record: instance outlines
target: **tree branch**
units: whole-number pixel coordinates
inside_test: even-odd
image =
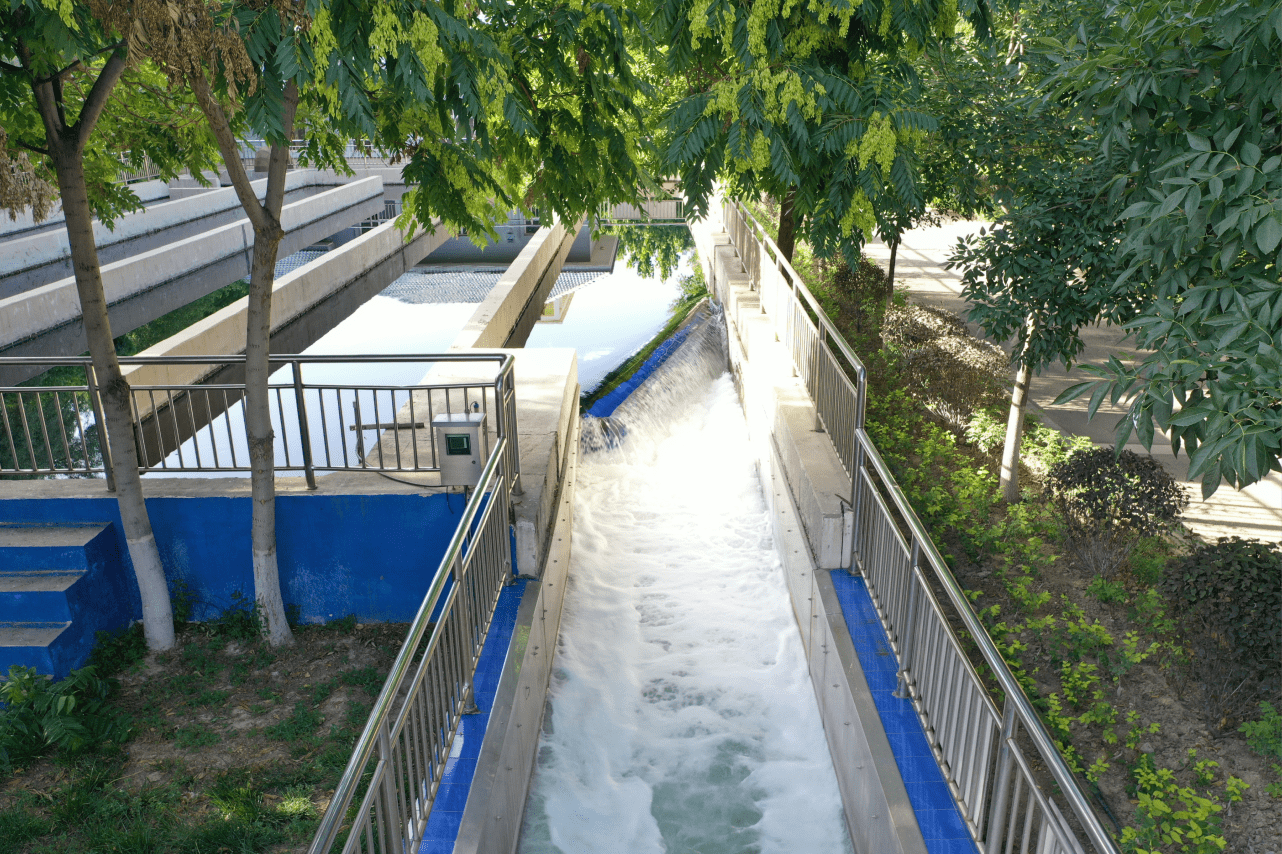
[[[107,61],[86,98],[75,126],[77,150],[82,150],[88,141],[90,135],[107,102],[111,92],[125,70],[127,62],[125,51],[116,50]]]
[[[253,189],[252,184],[241,160],[238,147],[225,112],[211,90],[203,70],[197,70],[190,75],[190,80],[198,105],[207,118],[220,150],[236,195],[256,231],[270,229],[273,224]]]
[[[15,65],[0,59],[0,72],[4,72],[12,74],[19,74],[24,76],[28,74],[28,70],[21,66]]]

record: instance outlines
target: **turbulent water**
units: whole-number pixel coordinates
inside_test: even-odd
[[[599,449],[580,456],[571,570],[546,722],[521,844],[523,854],[598,852],[724,854],[850,851],[834,773],[788,598],[735,389],[704,342],[691,338],[685,356],[650,381],[645,418],[633,407],[623,412],[626,435],[619,443],[584,442]]]

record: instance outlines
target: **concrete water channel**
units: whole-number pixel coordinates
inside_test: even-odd
[[[410,631],[311,849],[358,851],[480,852],[747,851],[967,852],[1116,850],[990,642],[862,429],[863,367],[808,306],[809,295],[742,211],[691,225],[715,302],[687,325],[681,345],[661,350],[606,429],[578,414],[578,391],[660,326],[672,286],[629,284],[624,299],[604,280],[562,280],[576,234],[560,225],[537,229],[497,276],[432,283],[411,268],[448,237],[378,227],[288,273],[278,283],[281,337],[313,348],[280,382],[282,451],[290,447],[287,395],[301,409],[341,387],[376,396],[392,387],[382,415],[353,422],[357,465],[309,464],[278,477],[278,545],[285,598],[309,621],[344,616],[412,622]],[[200,480],[164,476],[163,462],[210,423],[227,433],[235,399],[178,422],[176,398],[153,402],[135,430],[172,418],[173,430],[156,429],[145,489],[165,563],[211,614],[234,592],[248,589],[248,483],[228,470]],[[0,495],[1,549],[31,550],[22,532],[92,531],[85,575],[111,576],[101,610],[125,618],[137,611],[112,500],[92,478],[8,481]],[[229,306],[128,367],[133,387],[199,397],[199,381],[234,387],[235,354],[243,344],[243,307]],[[485,412],[483,470],[462,494],[447,485],[423,410]],[[385,348],[375,381],[347,353],[372,335]],[[970,632],[997,690],[980,681],[949,620]],[[595,287],[602,311],[621,311],[631,331],[600,334]],[[480,303],[435,303],[461,282],[486,293]],[[401,465],[421,453],[432,465]]]

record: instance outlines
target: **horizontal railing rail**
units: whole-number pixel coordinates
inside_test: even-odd
[[[897,695],[910,699],[971,833],[985,854],[1037,851],[1041,854],[1117,854],[1119,848],[1104,828],[1060,752],[864,428],[867,375],[863,365],[761,225],[740,204],[730,202],[724,210],[726,228],[756,290],[815,405],[820,428],[827,431],[852,480],[853,568],[861,571],[900,665]],[[971,658],[976,655],[992,675],[995,687],[981,679]],[[973,652],[964,646],[953,627],[956,620],[973,645]],[[1075,824],[1070,823],[1055,801],[1066,801]]]
[[[418,851],[463,716],[474,711],[473,678],[502,587],[513,579],[508,525],[509,473],[504,439],[500,439],[470,499],[387,678],[310,846],[309,854],[326,854],[335,848],[344,829],[348,831],[342,852],[411,854]],[[375,763],[362,797],[360,787],[371,762]],[[359,806],[350,820],[349,812],[360,796]]]
[[[519,489],[513,356],[506,354],[412,354],[339,356],[282,355],[270,357],[275,372],[268,385],[277,472],[302,473],[314,487],[316,472],[352,471],[415,472],[440,471],[431,425],[435,417],[477,412],[486,414],[486,448],[507,437],[508,473]],[[147,366],[134,372],[130,389],[133,440],[143,473],[230,473],[250,471],[248,441],[243,422],[244,382],[219,381],[218,373],[243,372],[244,356],[121,357],[123,367]],[[90,358],[0,358],[0,364],[77,369],[84,380],[47,386],[33,385],[0,388],[0,477],[111,475],[111,456],[98,426],[104,424],[101,392]],[[353,376],[349,382],[314,375],[324,365],[333,374],[369,373],[376,365],[420,364],[441,377],[410,384],[372,383]],[[444,366],[494,365],[482,372]],[[182,381],[167,381],[170,372],[181,374]],[[192,379],[214,375],[210,383]]]

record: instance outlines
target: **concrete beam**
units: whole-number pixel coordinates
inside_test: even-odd
[[[125,333],[236,280],[248,276],[252,262],[253,231],[246,219],[103,267],[104,288],[110,308],[113,334]],[[0,301],[0,355],[63,355],[83,353],[86,347],[75,280],[69,278]],[[281,219],[286,232],[279,254],[283,258],[357,221],[363,220],[382,210],[382,186],[377,177],[337,187],[284,207]],[[41,372],[38,368],[24,370],[6,369],[0,376],[0,384],[13,384]]]
[[[569,229],[559,223],[539,230],[504,273],[455,340],[452,349],[484,348],[522,346],[560,272],[562,264],[574,241],[577,229]]]
[[[311,309],[340,291],[359,283],[364,291],[376,293],[409,270],[452,235],[438,223],[434,233],[420,230],[407,239],[393,222],[388,222],[348,243],[277,279],[273,286],[271,327],[273,336]],[[245,349],[248,302],[247,296],[142,352],[146,356],[183,356],[240,354]],[[124,375],[131,385],[188,385],[198,383],[216,371],[217,366],[187,365],[132,365],[125,368]]]
[[[94,221],[94,238],[101,264],[109,264],[244,219],[244,215],[233,188],[218,189],[216,183],[213,188],[197,196],[154,203],[143,210],[121,216],[110,228],[98,221]],[[0,299],[73,276],[69,243],[64,226],[55,230],[5,240],[0,258]],[[286,179],[286,202],[291,203],[344,182],[334,174],[308,170],[288,172]],[[251,182],[260,201],[266,194],[266,179]]]

